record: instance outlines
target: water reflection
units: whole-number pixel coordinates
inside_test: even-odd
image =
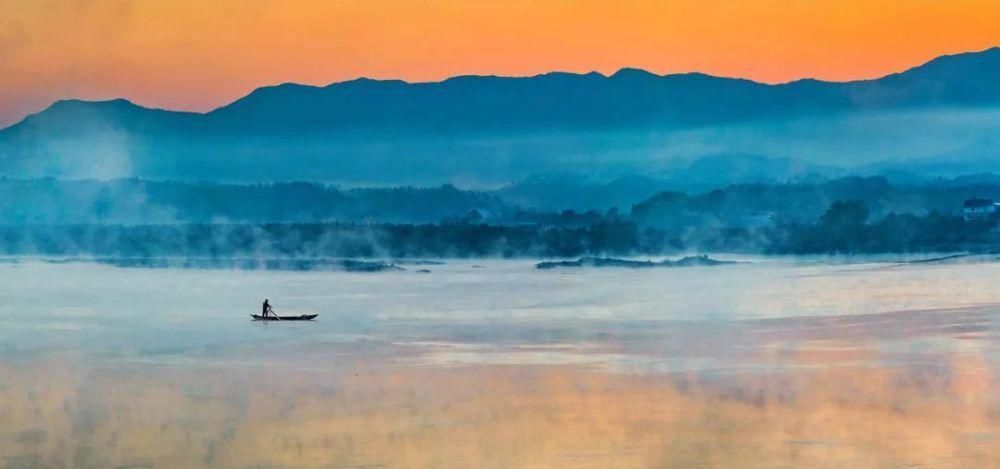
[[[87,370],[62,361],[35,362],[29,367],[5,367],[0,413],[5,424],[0,449],[8,466],[114,467],[128,464],[167,467],[325,466],[606,467],[822,465],[896,466],[913,464],[986,468],[1000,458],[995,390],[996,369],[977,356],[964,356],[930,366],[904,369],[851,366],[803,371],[728,374],[629,374],[597,372],[574,366],[530,365],[490,365],[439,367],[412,367],[357,361],[323,372],[280,368],[216,369],[130,366]]]
[[[494,263],[476,275],[460,264],[423,276],[394,273],[372,275],[243,273],[140,271],[81,266],[21,266],[0,271],[0,291],[30,319],[0,333],[0,453],[4,467],[661,467],[885,466],[990,467],[1000,459],[998,294],[988,288],[1000,274],[999,266],[983,265],[891,269],[850,266],[749,266],[675,273],[596,271],[540,276],[518,264]],[[264,291],[322,314],[316,324],[253,324],[231,306]],[[693,283],[716,284],[720,278],[740,282],[724,292],[689,289]],[[45,278],[75,279],[72,284],[55,284]]]

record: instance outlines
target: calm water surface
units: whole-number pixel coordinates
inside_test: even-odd
[[[11,262],[0,264],[0,313],[7,318],[0,332],[0,467],[720,467],[857,466],[1000,467],[1000,264],[841,264],[759,259],[747,264],[706,268],[537,270],[527,261],[458,261],[426,267],[433,272],[349,273],[126,269],[87,263]],[[282,314],[320,313],[313,323],[255,323],[248,319],[266,296]]]

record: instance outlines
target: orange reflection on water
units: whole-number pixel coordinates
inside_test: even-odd
[[[0,366],[0,449],[5,466],[106,467],[129,465],[164,467],[355,467],[769,467],[773,466],[878,467],[923,464],[935,467],[990,467],[1000,460],[1000,403],[995,395],[997,370],[982,353],[955,353],[942,362],[903,367],[877,366],[871,355],[855,350],[843,358],[868,364],[745,371],[735,373],[621,374],[573,365],[516,365],[404,366],[390,359],[349,361],[325,371],[250,366],[217,368],[118,365],[86,370],[56,357]],[[773,358],[788,363],[836,363],[830,355],[809,351]]]

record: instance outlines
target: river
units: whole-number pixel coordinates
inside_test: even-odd
[[[0,331],[0,467],[679,467],[894,466],[989,467],[1000,458],[1000,263],[901,264],[882,261],[826,262],[817,259],[747,258],[746,263],[714,267],[536,269],[530,261],[466,260],[407,267],[405,271],[372,273],[118,268],[94,263],[11,258],[0,264],[0,312],[6,320]],[[319,313],[318,320],[306,323],[262,323],[249,320],[266,296],[280,314]]]

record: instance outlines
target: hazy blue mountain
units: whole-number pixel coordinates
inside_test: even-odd
[[[503,187],[496,192],[508,204],[529,209],[556,211],[567,209],[578,211],[597,210],[603,211],[615,207],[625,211],[633,203],[647,198],[669,187],[667,180],[638,175],[625,175],[605,181],[594,179],[585,175],[564,174],[535,175],[524,180]]]
[[[683,169],[672,171],[669,178],[671,186],[690,192],[705,191],[736,183],[775,183],[816,181],[845,174],[848,170],[830,165],[822,165],[789,158],[770,158],[762,155],[746,154],[717,154],[699,158]]]
[[[509,204],[522,207],[550,210],[572,209],[578,211],[611,209],[616,207],[622,210],[663,190],[698,193],[742,183],[767,183],[772,184],[818,182],[850,173],[843,168],[815,164],[787,158],[773,158],[749,154],[716,154],[706,156],[655,172],[618,174],[614,176],[596,177],[592,175],[567,173],[536,175],[503,187],[496,192]]]
[[[855,166],[896,158],[929,157],[971,149],[957,161],[991,159],[996,146],[975,144],[1000,130],[1000,47],[984,51],[943,57],[907,71],[874,80],[839,83],[805,80],[777,85],[693,73],[662,76],[626,68],[612,75],[553,73],[524,78],[465,76],[432,83],[361,79],[319,87],[289,84],[261,88],[230,104],[204,114],[147,109],[123,100],[98,102],[62,101],[0,132],[0,173],[17,177],[134,177],[224,181],[311,180],[387,184],[441,183],[500,184],[552,172],[659,171],[676,166],[677,161],[709,154],[750,154],[822,164],[844,161]]]
[[[624,69],[608,77],[593,73],[585,74],[553,73],[527,78],[462,76],[435,83],[415,83],[362,79],[319,87],[290,84],[261,88],[239,100],[206,115],[206,126],[240,133],[250,129],[263,132],[360,131],[411,133],[434,132],[481,132],[502,129],[544,130],[590,128],[690,126],[836,110],[880,109],[913,106],[943,106],[1000,104],[1000,90],[991,79],[1000,77],[1000,47],[983,52],[942,57],[916,68],[877,80],[837,83],[804,80],[774,87],[745,80],[715,77],[697,73],[660,76],[642,70]]]

